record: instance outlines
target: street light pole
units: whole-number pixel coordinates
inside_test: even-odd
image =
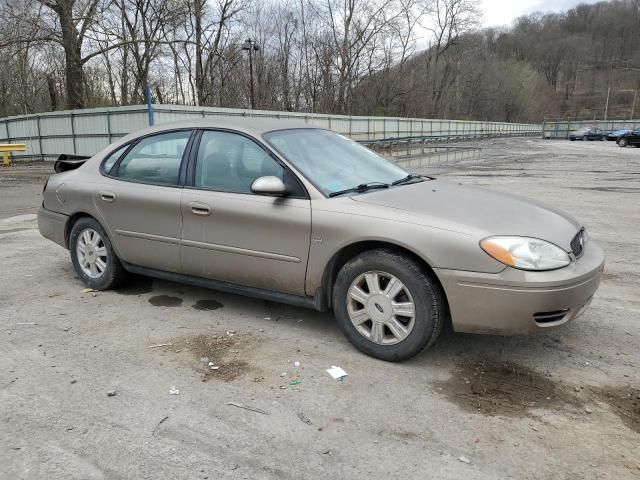
[[[243,43],[242,49],[249,52],[249,59],[250,81],[250,95],[251,109],[255,109],[255,95],[254,90],[253,67],[253,51],[259,51],[260,47],[255,41],[249,38]]]

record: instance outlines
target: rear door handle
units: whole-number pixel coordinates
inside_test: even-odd
[[[207,216],[211,214],[211,208],[206,204],[199,202],[188,202],[188,204],[191,208],[192,213],[196,215],[205,216]]]
[[[103,201],[107,202],[111,202],[115,201],[116,196],[113,192],[105,191],[101,191],[100,193],[100,197]]]

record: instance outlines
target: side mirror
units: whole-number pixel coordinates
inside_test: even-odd
[[[277,177],[273,176],[265,176],[257,178],[252,184],[251,187],[251,192],[258,194],[274,196],[285,196],[287,192],[286,187],[282,180]]]

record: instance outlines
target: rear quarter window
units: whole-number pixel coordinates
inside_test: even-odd
[[[112,168],[129,146],[129,144],[125,144],[125,145],[114,151],[108,155],[102,164],[102,172],[108,175],[111,172]]]

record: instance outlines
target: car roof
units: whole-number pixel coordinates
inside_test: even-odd
[[[270,118],[239,117],[238,118],[210,119],[195,119],[159,124],[133,133],[127,136],[133,138],[150,134],[169,130],[189,128],[214,128],[234,130],[256,136],[260,137],[263,133],[280,130],[306,128],[319,129],[318,127],[308,124],[301,120],[297,120]]]

